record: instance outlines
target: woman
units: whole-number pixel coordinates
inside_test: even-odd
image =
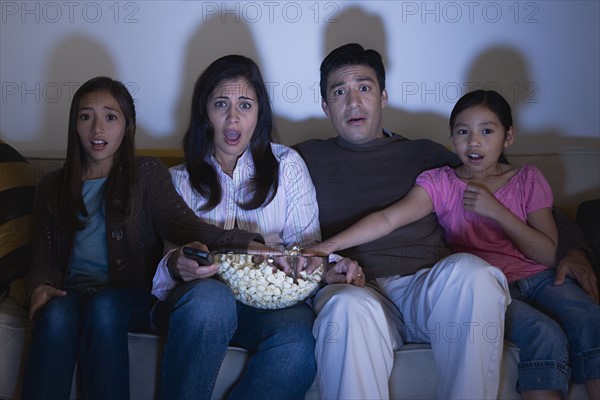
[[[210,245],[244,247],[257,235],[236,231],[228,232],[199,221],[175,192],[167,169],[159,160],[149,157],[135,157],[134,140],[136,125],[134,102],[124,85],[107,77],[96,77],[83,84],[74,95],[70,109],[66,163],[63,168],[47,175],[38,185],[35,201],[35,225],[32,266],[29,274],[30,318],[35,321],[31,345],[26,363],[23,390],[23,399],[69,399],[75,363],[80,363],[81,397],[85,399],[129,399],[128,331],[150,331],[150,311],[155,301],[150,290],[156,264],[162,255],[163,239],[182,244],[199,239]]]
[[[318,213],[315,190],[304,162],[294,150],[272,142],[273,123],[269,97],[258,67],[251,59],[237,55],[229,55],[216,60],[202,74],[196,83],[193,96],[190,123],[184,138],[185,164],[171,169],[173,181],[180,195],[202,220],[223,228],[236,227],[260,232],[269,246],[281,249],[295,244],[304,245],[320,240]],[[312,330],[314,314],[306,303],[279,310],[261,310],[236,302],[230,289],[213,277],[218,269],[218,265],[200,266],[194,261],[182,256],[180,249],[168,254],[159,267],[152,292],[164,301],[157,304],[153,320],[161,332],[168,333],[162,368],[161,398],[210,398],[221,363],[230,344],[241,346],[251,353],[250,361],[241,379],[229,394],[233,398],[280,399],[303,398],[314,379],[316,371]]]

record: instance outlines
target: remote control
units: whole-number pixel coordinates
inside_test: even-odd
[[[199,265],[211,265],[214,263],[213,256],[209,252],[197,249],[189,246],[183,247],[183,252],[186,257],[193,259],[198,262]]]

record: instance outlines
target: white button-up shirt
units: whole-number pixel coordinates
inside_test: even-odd
[[[320,241],[321,239],[316,192],[306,165],[303,160],[296,151],[284,145],[271,143],[272,150],[279,163],[279,187],[275,196],[269,204],[253,210],[245,210],[237,205],[251,197],[248,185],[249,180],[254,174],[254,166],[250,149],[246,150],[238,160],[231,178],[223,171],[215,158],[211,156],[210,162],[216,170],[222,189],[222,200],[213,210],[200,210],[205,201],[192,187],[184,164],[170,168],[172,180],[177,191],[187,204],[203,221],[225,229],[236,228],[259,233],[263,236],[267,245],[282,249],[295,244],[302,246]],[[170,250],[160,262],[153,280],[152,293],[163,301],[178,284],[170,278],[166,263],[175,246],[167,244],[165,249]]]

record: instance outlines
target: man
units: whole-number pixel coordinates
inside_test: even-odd
[[[407,342],[431,343],[436,364],[438,381],[437,398],[475,399],[496,398],[499,385],[499,372],[503,346],[504,314],[510,299],[506,281],[501,271],[479,258],[468,254],[451,255],[443,240],[443,232],[433,214],[375,241],[346,250],[326,274],[326,281],[331,284],[322,288],[313,299],[313,306],[318,315],[314,328],[320,393],[322,398],[389,398],[388,382],[394,362],[394,352]],[[332,51],[321,64],[321,86],[322,108],[331,121],[338,137],[324,140],[310,140],[295,146],[308,165],[317,193],[322,234],[325,239],[345,229],[372,211],[386,207],[404,196],[413,185],[419,172],[446,164],[456,165],[458,158],[440,145],[428,140],[408,140],[383,129],[382,110],[386,105],[385,72],[380,54],[356,44],[347,44]],[[580,265],[575,260],[561,274],[580,275],[586,282],[588,271],[574,266]]]

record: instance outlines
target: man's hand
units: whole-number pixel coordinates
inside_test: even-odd
[[[32,321],[36,318],[38,311],[46,304],[55,297],[62,297],[67,295],[67,291],[60,290],[46,284],[43,284],[36,287],[32,294],[31,298],[29,315],[29,319]]]
[[[361,287],[365,287],[366,279],[362,269],[357,262],[348,258],[344,258],[333,264],[329,264],[325,276],[325,280],[328,284],[337,283],[346,283]]]
[[[576,280],[587,293],[598,303],[600,299],[598,285],[598,281],[589,261],[584,252],[578,249],[575,249],[568,252],[558,261],[557,272],[555,281],[555,285],[560,285],[564,283],[566,276],[568,276]]]
[[[289,276],[290,275],[296,279],[300,277],[300,272],[305,271],[309,275],[313,273],[322,265],[327,261],[327,258],[321,257],[298,255],[290,256],[285,255],[281,256],[274,256],[272,259],[275,266]]]

